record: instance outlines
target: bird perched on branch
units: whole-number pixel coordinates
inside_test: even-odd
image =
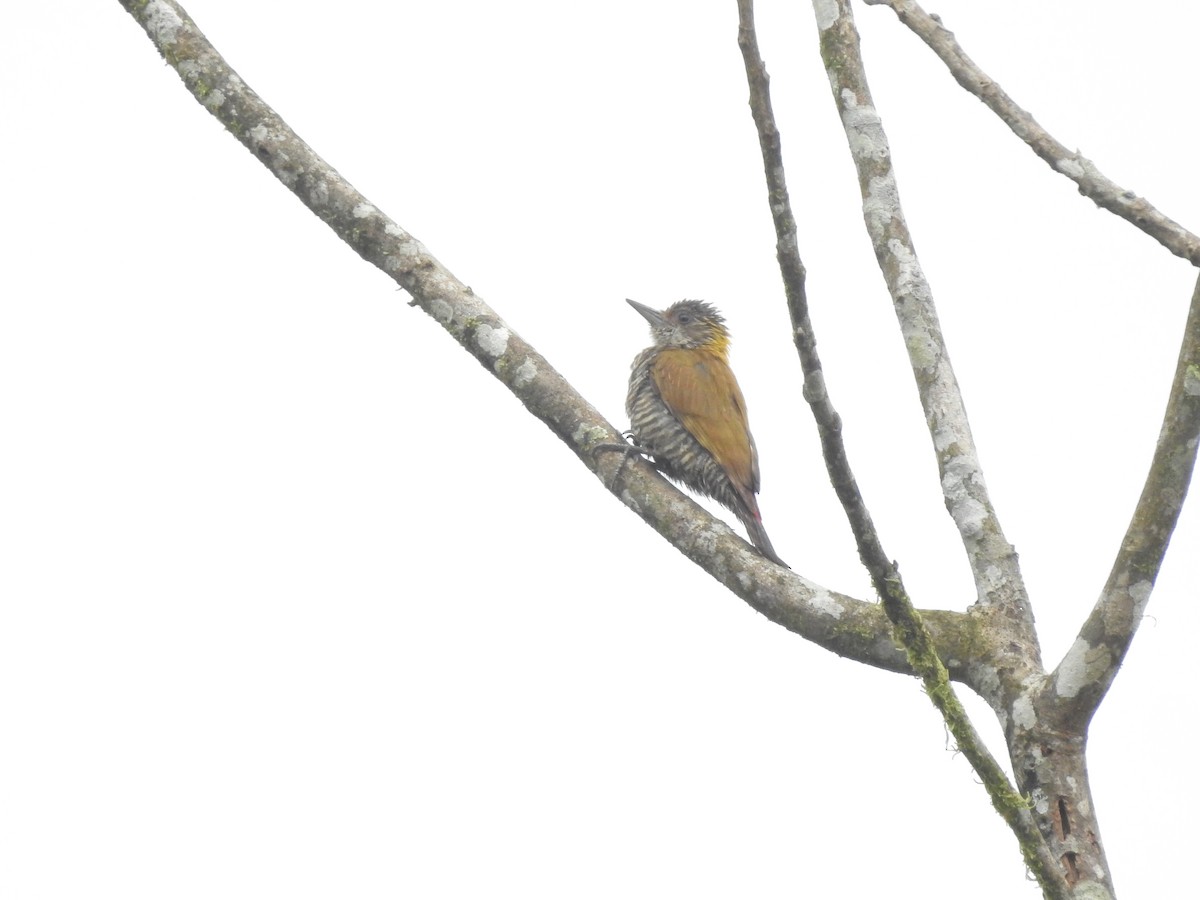
[[[711,304],[696,300],[681,300],[661,312],[631,300],[626,301],[650,323],[654,344],[634,358],[626,404],[636,448],[652,456],[658,469],[670,478],[728,507],[743,522],[755,547],[770,561],[787,566],[776,554],[764,528],[756,499],[760,483],[756,446],[749,430],[745,400],[728,362],[729,333],[719,312]]]

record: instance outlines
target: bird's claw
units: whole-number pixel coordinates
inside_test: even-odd
[[[622,459],[607,486],[609,490],[613,489],[622,472],[625,465],[631,456],[635,455],[650,456],[649,452],[635,443],[633,432],[631,430],[622,432],[622,436],[629,443],[622,443],[606,442],[595,445],[591,451],[594,457],[601,450],[615,451],[622,454]]]

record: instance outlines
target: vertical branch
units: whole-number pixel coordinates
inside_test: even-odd
[[[959,531],[975,581],[979,603],[998,606],[1022,650],[1013,665],[1040,667],[1040,656],[1031,611],[1015,553],[1003,534],[986,486],[962,398],[943,337],[929,284],[920,266],[901,206],[887,138],[871,97],[849,0],[815,0],[822,55],[858,175],[866,227],[894,304],[937,459],[945,503]]]
[[[762,153],[770,208],[777,237],[777,255],[793,330],[793,337],[804,376],[803,395],[814,415],[829,476],[849,521],[862,561],[881,597],[885,594],[884,583],[897,573],[884,550],[853,474],[842,438],[842,422],[826,389],[815,335],[810,318],[806,290],[806,271],[799,253],[795,221],[786,182],[781,140],[770,103],[768,75],[758,47],[753,18],[753,2],[739,2],[739,46],[742,52],[750,91],[750,106]]]
[[[762,151],[769,201],[777,236],[777,251],[793,325],[795,341],[805,378],[804,393],[818,425],[826,465],[850,523],[861,558],[870,573],[896,637],[959,748],[982,779],[994,806],[1017,836],[1027,864],[1036,875],[1047,897],[1065,898],[1068,892],[1024,799],[1015,790],[975,730],[956,695],[929,632],[909,598],[897,570],[885,553],[851,470],[841,435],[841,422],[826,391],[807,304],[804,268],[797,247],[795,222],[786,185],[780,138],[769,98],[769,80],[757,45],[752,0],[739,0],[739,45],[742,51],[750,90],[750,104]]]

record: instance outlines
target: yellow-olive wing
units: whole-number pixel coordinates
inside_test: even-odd
[[[760,488],[756,450],[749,429],[744,398],[732,371],[722,357],[700,350],[668,349],[660,352],[651,370],[651,375],[663,401],[685,428],[716,460],[726,471],[741,495],[749,494],[750,505],[754,506],[753,495]]]

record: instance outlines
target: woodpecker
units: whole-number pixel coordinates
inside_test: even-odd
[[[769,560],[786,567],[774,550],[764,528],[756,499],[760,484],[757,450],[749,428],[744,397],[728,363],[729,333],[719,312],[709,302],[682,299],[661,312],[629,299],[626,301],[649,322],[654,343],[633,360],[626,405],[635,446],[652,457],[661,473],[703,495],[711,497],[732,511],[744,524],[755,547]]]

